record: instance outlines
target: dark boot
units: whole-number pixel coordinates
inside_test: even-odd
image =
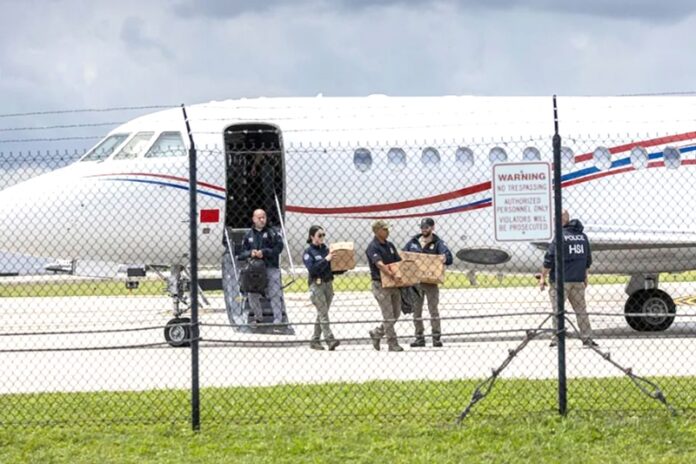
[[[439,334],[434,334],[433,337],[433,347],[443,347],[443,342],[442,344],[441,338]]]
[[[340,341],[334,339],[333,341],[328,342],[328,349],[329,351],[333,351],[340,345]]]
[[[314,350],[324,350],[324,348],[320,342],[318,341],[314,341],[310,342],[310,348]]]
[[[377,351],[380,351],[380,338],[381,338],[376,332],[371,330],[370,332],[369,330],[369,336],[370,336],[373,348]]]
[[[419,347],[424,347],[426,346],[425,339],[424,337],[416,337],[415,341],[410,344],[410,347],[416,348]]]

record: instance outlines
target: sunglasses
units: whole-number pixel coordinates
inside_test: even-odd
[[[325,233],[318,233],[317,236],[319,238],[323,238],[325,237]]]

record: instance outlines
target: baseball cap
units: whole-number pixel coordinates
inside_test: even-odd
[[[435,224],[434,220],[431,218],[425,218],[421,220],[420,225],[421,228],[429,227],[433,227]]]
[[[386,221],[382,220],[378,220],[374,222],[373,221],[372,228],[373,232],[374,232],[381,229],[389,229],[389,225]]]

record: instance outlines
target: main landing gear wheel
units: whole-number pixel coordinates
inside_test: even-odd
[[[676,306],[672,298],[664,291],[657,289],[650,289],[648,290],[639,290],[631,295],[625,305],[625,317],[628,325],[636,331],[649,332],[663,331],[670,327],[675,320]],[[646,316],[629,315],[630,313],[637,314],[641,314]]]
[[[192,335],[194,331],[192,331],[191,322],[190,318],[174,318],[167,323],[164,329],[164,335],[168,344],[173,347],[188,347],[191,345]]]

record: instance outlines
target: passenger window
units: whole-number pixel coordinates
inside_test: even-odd
[[[631,150],[630,157],[631,163],[634,169],[638,170],[647,168],[649,161],[649,157],[648,153],[646,149],[642,147],[635,147]]]
[[[400,148],[393,148],[388,151],[387,156],[389,163],[397,166],[402,167],[406,166],[406,154],[404,150]]]
[[[437,149],[432,147],[428,147],[424,149],[423,148],[421,160],[424,165],[437,165],[440,161],[440,155]]]
[[[596,168],[603,171],[610,169],[612,164],[611,159],[611,155],[609,151],[606,147],[599,147],[595,149],[593,154],[594,162]]]
[[[145,156],[147,158],[158,158],[183,156],[187,153],[180,132],[163,132],[154,143]]]
[[[498,163],[502,163],[507,161],[508,157],[507,153],[503,148],[499,147],[495,147],[489,151],[489,160],[491,164]]]
[[[523,150],[523,160],[526,161],[536,161],[541,160],[541,154],[539,150],[537,148],[533,147],[528,147]]]
[[[561,169],[572,169],[575,165],[575,157],[574,153],[572,149],[568,147],[561,147]]]
[[[474,163],[474,153],[470,148],[466,147],[459,147],[455,153],[455,161],[465,167],[469,168],[473,167]]]
[[[98,144],[83,157],[80,161],[100,161],[105,159],[112,155],[121,144],[130,134],[115,134],[108,137]]]
[[[360,172],[365,172],[369,170],[372,164],[372,157],[371,153],[368,149],[360,148],[354,151],[354,164]]]
[[[139,132],[129,141],[126,144],[114,158],[115,160],[130,159],[136,158],[140,156],[154,134],[154,132]]]
[[[674,147],[666,147],[663,152],[665,167],[669,169],[677,169],[681,163],[680,150]]]

